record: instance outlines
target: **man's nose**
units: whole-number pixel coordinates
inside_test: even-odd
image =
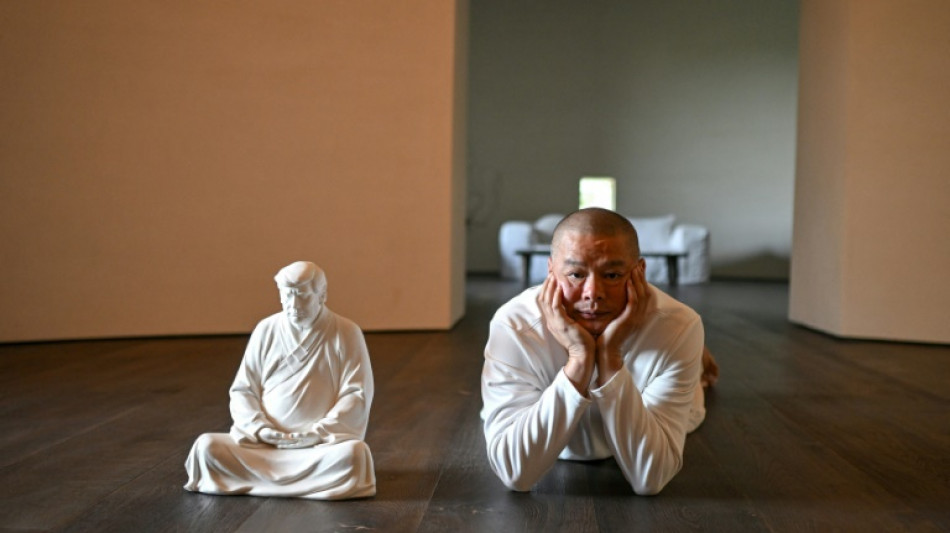
[[[603,285],[600,280],[598,280],[596,276],[589,276],[584,280],[583,291],[583,296],[585,300],[599,300],[603,298]]]

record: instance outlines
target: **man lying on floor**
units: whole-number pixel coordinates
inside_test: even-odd
[[[561,221],[554,232],[548,276],[542,285],[529,289],[502,306],[491,321],[482,377],[482,416],[490,466],[505,485],[516,491],[529,491],[558,459],[591,460],[614,457],[636,494],[658,493],[681,468],[686,434],[699,426],[705,417],[703,384],[714,381],[719,371],[704,345],[703,325],[697,313],[647,283],[635,229],[627,219],[609,210],[593,208],[575,212]]]
[[[233,423],[230,433],[205,433],[196,440],[185,463],[189,478],[185,490],[214,494],[248,494],[258,496],[279,496],[329,500],[373,496],[376,492],[373,458],[364,440],[374,389],[372,372],[364,337],[357,325],[326,308],[326,281],[323,271],[311,262],[296,262],[284,268],[275,276],[284,310],[261,321],[253,332],[230,392]]]

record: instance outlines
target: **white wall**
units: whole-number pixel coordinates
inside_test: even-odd
[[[501,222],[510,219],[533,219],[548,212],[567,212],[577,208],[577,180],[584,175],[612,176],[618,179],[618,211],[635,217],[674,213],[682,220],[704,224],[711,229],[713,275],[759,278],[787,278],[791,242],[796,116],[798,0],[670,1],[588,1],[509,2],[502,0],[483,0],[472,4],[470,83],[468,263],[469,271],[498,271],[497,233]]]
[[[944,0],[916,0],[898,3],[887,0],[809,0],[803,1],[798,165],[795,204],[794,253],[791,276],[790,320],[841,336],[929,342],[950,342],[947,303],[950,299],[950,237],[950,54],[950,10]]]
[[[0,88],[0,341],[249,331],[257,320],[280,308],[272,275],[288,262],[306,258],[323,266],[329,278],[329,306],[367,329],[426,329],[451,327],[464,310],[464,113],[464,37],[467,3],[433,0],[395,4],[385,0],[309,2],[303,1],[208,3],[181,1],[154,3],[93,0],[0,3]]]

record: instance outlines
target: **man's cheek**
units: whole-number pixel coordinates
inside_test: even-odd
[[[574,288],[568,285],[561,285],[561,292],[564,304],[569,305],[575,303],[578,298],[576,294],[577,292]]]

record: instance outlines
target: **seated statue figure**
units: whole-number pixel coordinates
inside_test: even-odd
[[[280,270],[276,276],[283,310],[262,320],[253,331],[230,392],[230,411],[234,422],[229,433],[205,433],[196,440],[185,463],[189,479],[184,489],[211,494],[242,494],[330,500],[374,496],[377,488],[371,451],[364,441],[375,386],[364,336],[356,324],[326,308],[327,283],[323,271],[311,262],[295,262]]]

